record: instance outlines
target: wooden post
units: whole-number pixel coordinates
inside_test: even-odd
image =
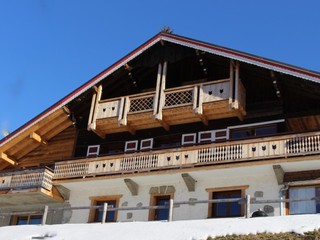
[[[156,86],[156,90],[154,99],[153,114],[156,117],[158,113],[159,99],[160,94],[161,80],[162,67],[161,63],[159,63],[158,68],[157,81]]]
[[[169,204],[169,215],[168,220],[170,223],[173,219],[173,199],[170,199]]]
[[[92,130],[91,129],[91,124],[93,124],[93,118],[94,110],[96,106],[96,102],[97,92],[94,92],[92,98],[90,111],[88,121],[88,131]]]
[[[232,108],[232,106],[234,95],[234,61],[232,60],[230,60],[230,71],[229,76],[230,80],[230,84],[229,101],[229,108]]]
[[[101,223],[104,224],[106,221],[107,213],[108,203],[104,203],[103,206],[103,210],[102,219]]]
[[[235,97],[234,101],[233,108],[238,109],[239,107],[239,95],[240,81],[239,77],[240,79],[239,72],[239,63],[237,60],[236,64],[235,79]]]
[[[95,130],[96,128],[96,121],[99,109],[99,101],[101,100],[102,92],[102,85],[100,85],[97,89],[97,91],[96,96],[93,96],[92,103],[92,105],[94,100],[95,100],[94,107],[94,109],[92,113],[92,120],[89,126],[88,127],[89,130]],[[91,104],[91,108],[93,107]],[[90,119],[89,120],[90,122]]]
[[[42,216],[42,221],[41,225],[45,225],[46,223],[48,213],[49,207],[46,205],[44,209],[43,218]]]
[[[250,218],[250,195],[246,195],[245,200],[245,210],[246,208],[245,216],[246,218]]]

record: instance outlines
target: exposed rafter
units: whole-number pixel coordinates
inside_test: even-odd
[[[17,165],[17,162],[15,161],[11,158],[5,153],[1,152],[0,155],[0,159],[1,159],[12,165]]]

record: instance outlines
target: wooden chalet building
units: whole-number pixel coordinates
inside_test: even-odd
[[[161,32],[33,119],[0,141],[0,213],[7,212],[37,211],[45,206],[60,208],[49,213],[47,223],[81,223],[101,221],[101,210],[71,210],[62,208],[82,206],[99,205],[105,202],[116,207],[127,207],[163,205],[172,197],[175,201],[202,200],[243,197],[247,194],[258,200],[278,199],[282,197],[293,198],[311,198],[320,196],[320,73],[169,33]],[[236,203],[216,204],[208,203],[183,205],[174,209],[174,220],[244,216],[244,207]],[[252,211],[261,208],[270,216],[290,214],[320,213],[320,202],[316,200],[286,204],[268,204],[252,205]],[[160,210],[108,212],[107,221],[141,221],[166,219],[168,211]],[[0,225],[40,223],[41,215],[33,214],[22,214],[13,216],[0,216]]]

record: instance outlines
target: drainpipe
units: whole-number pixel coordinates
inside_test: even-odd
[[[287,188],[289,187],[287,183],[285,184],[284,185],[284,186],[280,188],[279,192],[280,200],[280,216],[283,216],[284,214],[283,210],[284,208],[284,202],[281,201],[284,199],[283,192],[289,189]]]

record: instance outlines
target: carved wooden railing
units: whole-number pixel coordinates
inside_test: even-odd
[[[221,80],[179,87],[168,89],[164,89],[162,101],[159,108],[163,109],[190,105],[195,105],[198,95],[198,89],[202,90],[201,98],[198,102],[202,103],[219,101],[229,99],[230,86],[230,78]],[[147,93],[139,94],[110,99],[102,100],[98,102],[98,110],[95,119],[100,119],[114,117],[118,117],[120,122],[128,114],[135,114],[153,110],[156,108],[155,103],[155,92],[149,92]],[[241,103],[246,100],[242,99]],[[245,98],[245,95],[241,97]]]
[[[12,172],[5,173],[1,173],[0,176],[0,190],[6,190],[10,189],[15,190],[33,188],[41,188],[39,187],[46,189],[50,191],[52,187],[52,184],[53,172],[47,169],[37,169],[35,170],[28,170]]]
[[[157,151],[144,152],[138,153],[93,158],[56,163],[54,179],[58,179],[112,174],[122,173],[139,172],[171,168],[179,168],[190,167],[200,165],[209,165],[213,164],[255,160],[260,160],[272,158],[283,158],[316,154],[320,154],[320,132],[312,132],[301,134],[276,136],[272,137],[251,139],[240,141],[233,141],[221,143],[215,143],[204,145]]]

